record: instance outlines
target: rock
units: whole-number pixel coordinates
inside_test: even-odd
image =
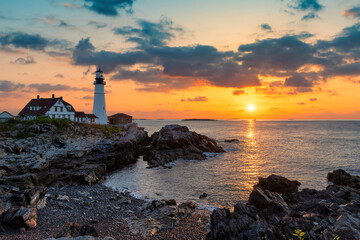
[[[261,239],[278,240],[293,239],[294,237],[313,240],[320,239],[329,240],[338,239],[360,239],[360,192],[356,187],[357,178],[343,171],[334,171],[329,178],[342,185],[331,185],[325,190],[319,191],[311,189],[304,189],[298,194],[298,198],[289,198],[286,202],[284,196],[289,197],[289,192],[291,197],[298,193],[298,187],[300,183],[288,180],[280,176],[270,176],[266,179],[260,178],[259,183],[255,185],[251,194],[247,205],[240,203],[236,204],[232,213],[227,209],[217,209],[211,215],[211,229],[207,236],[207,240],[224,239]]]
[[[57,200],[69,202],[70,200],[70,198],[66,195],[59,195],[57,198]]]
[[[167,163],[171,162],[178,159],[193,160],[202,160],[207,159],[203,152],[224,152],[223,148],[216,144],[215,140],[209,138],[203,135],[193,132],[189,131],[188,127],[177,125],[168,125],[164,127],[158,132],[155,132],[151,137],[151,144],[150,149],[146,152],[144,156],[144,160],[148,162],[151,167],[158,166],[163,166]]]
[[[281,196],[281,195],[276,192],[271,192],[267,190],[265,190],[265,191],[258,187],[254,187],[254,189],[250,195],[249,200],[249,204],[254,206],[259,209],[271,208],[271,210],[281,212],[286,214],[290,214],[291,210],[287,204]]]
[[[196,210],[196,206],[193,202],[189,201],[177,205],[174,199],[168,200],[154,200],[143,207],[142,212],[142,217],[138,217],[133,215],[130,216],[125,219],[132,233],[136,234],[140,234],[144,236],[151,236],[161,229],[165,229],[170,228],[179,223],[183,219],[190,215]]]
[[[204,193],[200,195],[199,198],[199,199],[203,199],[207,197],[209,195],[206,193]]]
[[[66,229],[65,232],[65,236],[77,237],[80,236],[91,236],[98,237],[99,235],[97,229],[93,226],[75,223],[70,223]]]
[[[299,198],[298,192],[298,188],[301,184],[297,181],[293,181],[289,180],[288,179],[281,176],[274,175],[270,175],[270,176],[266,178],[261,178],[260,176],[258,184],[253,187],[259,187],[263,189],[264,190],[268,190],[271,192],[275,192],[281,194],[283,199],[289,204],[298,202]]]
[[[331,173],[328,173],[327,178],[328,180],[332,182],[336,185],[351,186],[349,187],[360,189],[360,177],[358,176],[352,176],[348,173],[345,171],[341,169],[337,169],[339,170],[335,170]]]
[[[18,209],[11,209],[7,211],[4,212],[1,217],[3,226],[8,226],[13,228],[17,228],[24,227],[28,229],[34,228],[36,227],[36,223],[37,209],[35,208],[24,208],[22,207]]]
[[[13,202],[20,206],[31,207],[37,207],[40,202],[44,199],[46,189],[42,187],[35,187],[31,189],[27,189],[22,192],[20,192],[13,194],[12,199]]]
[[[239,140],[237,139],[228,139],[226,140],[223,141],[229,143],[235,142],[239,142]]]

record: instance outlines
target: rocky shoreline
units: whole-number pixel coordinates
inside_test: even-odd
[[[159,148],[154,149],[154,144],[143,129],[134,124],[118,127],[79,124],[63,121],[49,122],[23,122],[16,121],[0,125],[0,210],[1,216],[0,237],[6,239],[42,239],[46,237],[74,237],[84,235],[88,235],[104,237],[108,235],[97,232],[107,232],[118,239],[145,239],[149,236],[161,235],[167,228],[178,239],[196,239],[203,238],[208,231],[203,226],[208,218],[198,214],[195,204],[191,202],[177,204],[175,200],[154,201],[149,203],[132,198],[128,194],[116,193],[97,183],[103,181],[108,173],[121,168],[136,161],[139,155],[148,156],[151,152],[156,151],[161,155],[166,150]],[[186,158],[187,154],[195,152],[200,158],[194,159],[205,159],[203,152],[222,149],[216,145],[215,141],[204,136],[195,133],[176,125],[163,127],[168,130],[168,136],[178,136],[181,130],[181,136],[174,141],[169,141],[168,144],[180,144],[176,147],[179,152],[173,160],[180,158]],[[194,232],[194,227],[187,226],[186,234],[180,234],[178,229],[188,221],[200,226]],[[112,228],[121,230],[122,234],[111,232]],[[164,162],[158,162],[155,166],[164,166]],[[99,230],[92,225],[99,224]],[[115,202],[109,205],[109,199]],[[155,164],[149,162],[152,168]],[[101,220],[92,220],[100,217]]]
[[[334,184],[321,191],[306,189],[299,190],[300,182],[289,180],[281,176],[272,175],[266,178],[259,178],[259,183],[255,185],[247,203],[237,203],[232,212],[228,208],[217,209],[212,213],[198,210],[193,202],[177,203],[174,199],[146,201],[133,198],[129,193],[116,191],[100,184],[109,173],[136,161],[139,155],[143,155],[150,167],[164,166],[177,159],[189,159],[202,160],[206,159],[205,152],[220,153],[224,151],[214,140],[191,131],[186,127],[175,125],[165,126],[149,138],[146,131],[135,124],[119,127],[91,126],[73,123],[62,125],[43,123],[27,123],[15,122],[8,125],[0,125],[0,239],[157,239],[290,239],[322,239],[326,240],[341,239],[360,240],[360,177],[352,176],[341,169],[334,171],[326,177]]]

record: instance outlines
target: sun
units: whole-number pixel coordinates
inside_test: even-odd
[[[253,104],[249,104],[247,107],[248,111],[252,112],[255,111],[255,105]]]

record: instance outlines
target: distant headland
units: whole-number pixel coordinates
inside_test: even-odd
[[[215,119],[183,119],[180,121],[218,121]]]

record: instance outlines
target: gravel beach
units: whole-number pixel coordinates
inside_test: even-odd
[[[46,206],[38,210],[36,228],[28,230],[6,228],[0,234],[0,239],[8,240],[25,239],[41,239],[76,236],[76,234],[82,235],[85,233],[75,233],[70,230],[76,226],[85,226],[87,232],[101,238],[108,236],[117,239],[204,239],[208,231],[206,226],[209,222],[209,213],[198,210],[178,223],[177,225],[172,228],[159,230],[153,236],[146,236],[132,233],[125,219],[129,217],[141,218],[143,214],[141,210],[148,202],[131,197],[128,193],[121,193],[99,184],[94,185],[66,186],[59,188],[48,188],[46,196]]]

